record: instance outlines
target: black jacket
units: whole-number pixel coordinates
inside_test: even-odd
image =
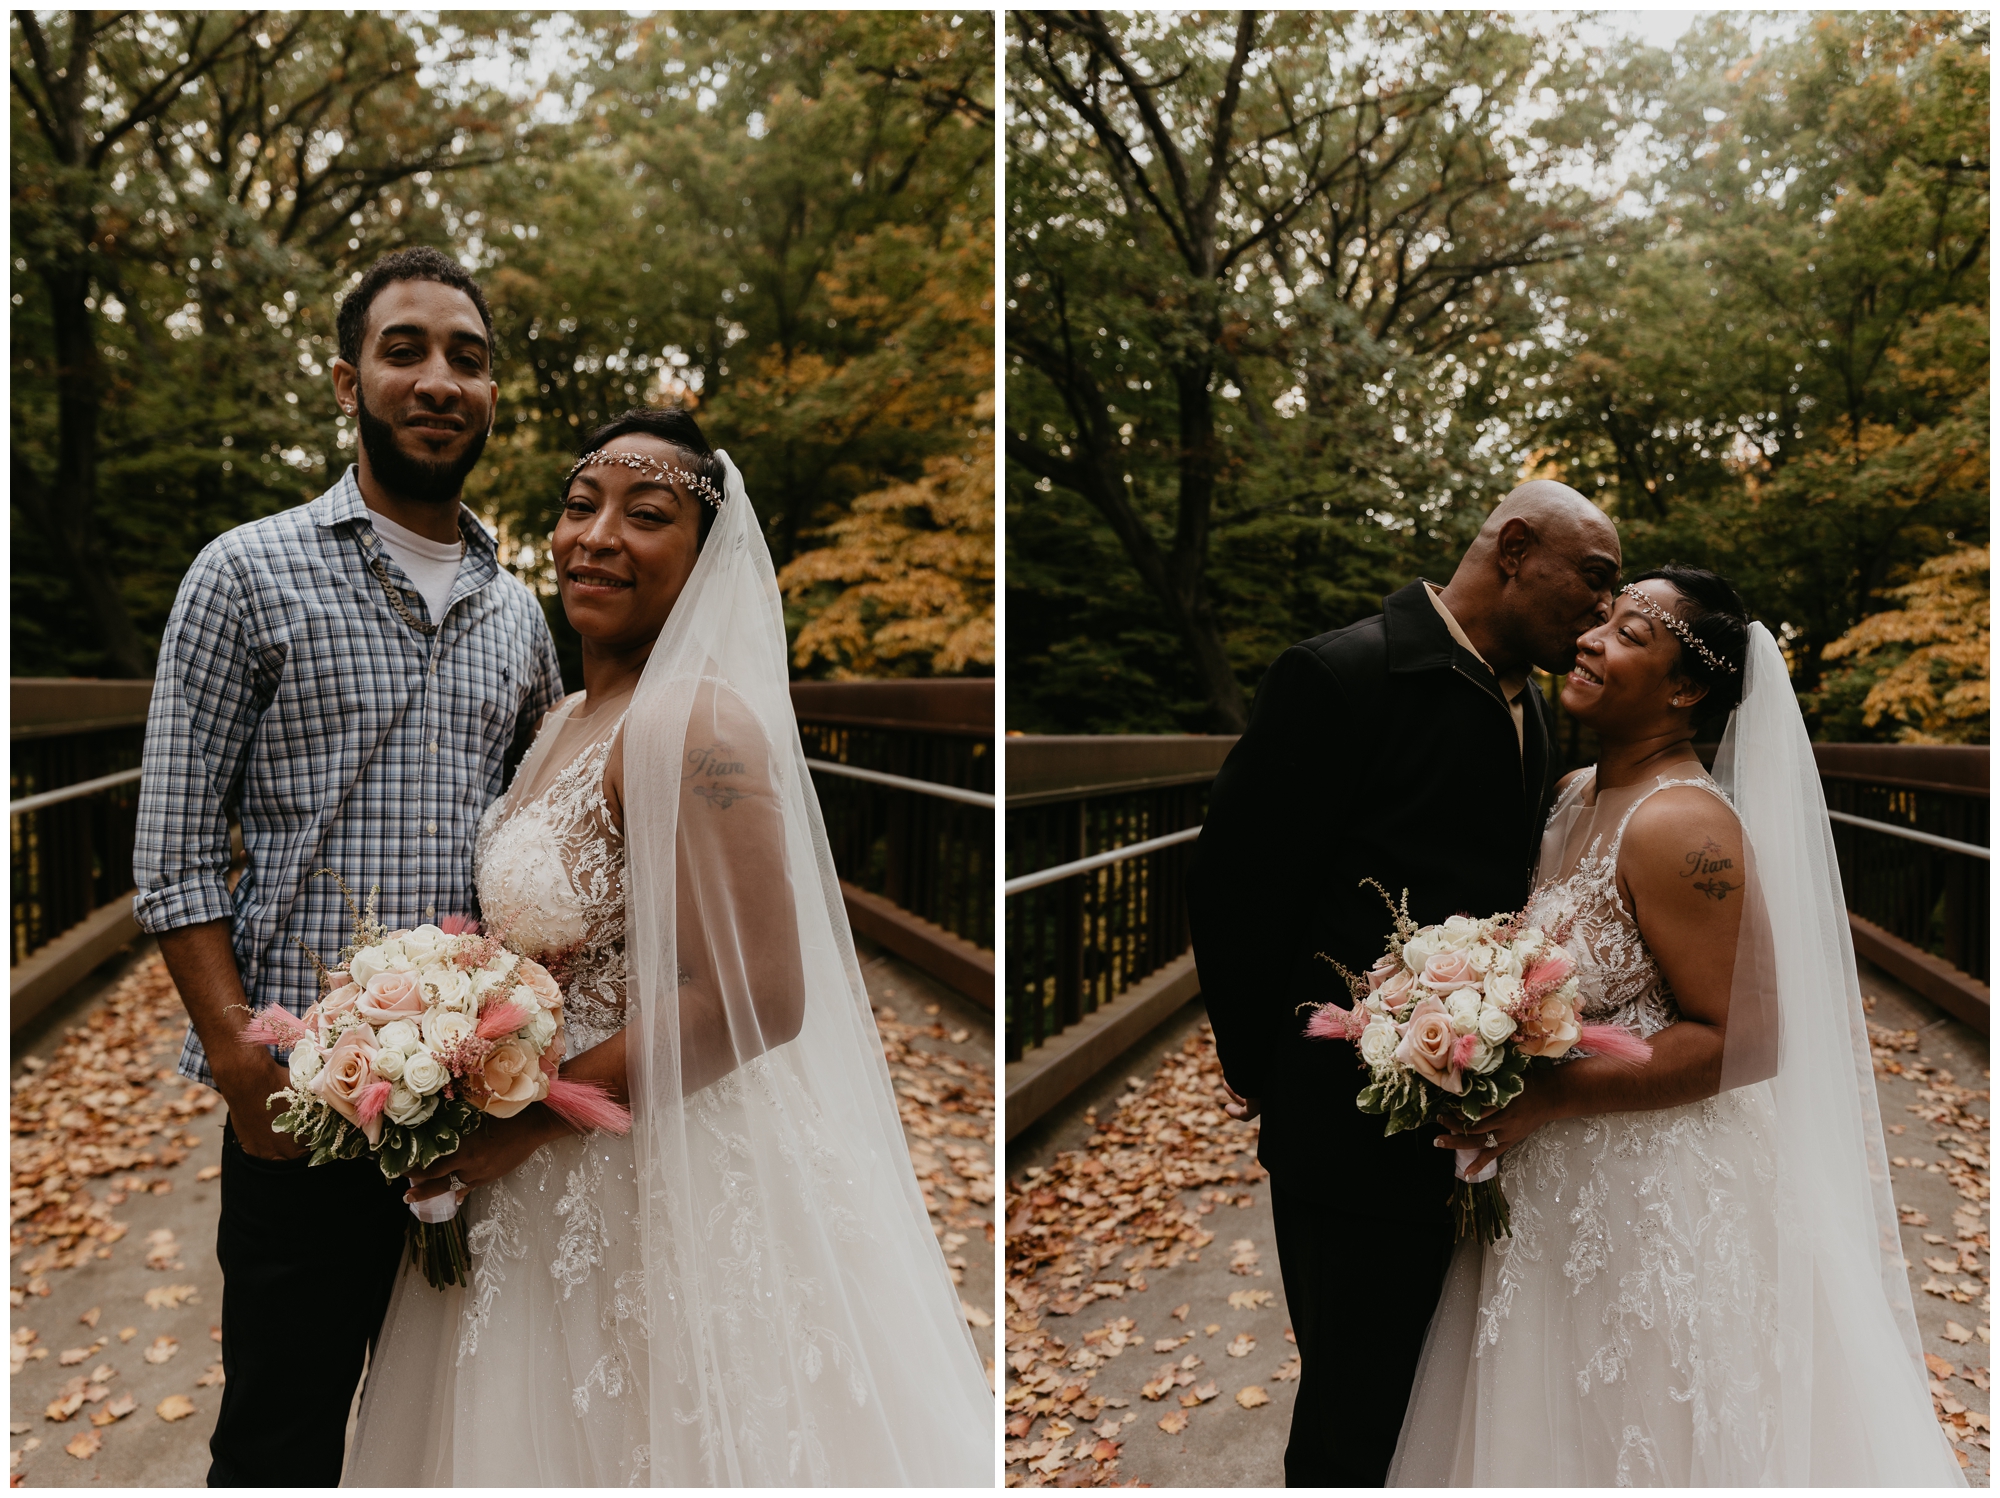
[[[1392,921],[1380,895],[1360,882],[1373,877],[1395,898],[1408,889],[1410,914],[1420,923],[1518,909],[1525,901],[1552,782],[1547,713],[1538,691],[1525,692],[1524,750],[1493,674],[1455,640],[1418,581],[1385,598],[1383,614],[1290,647],[1274,664],[1258,691],[1248,728],[1216,777],[1187,896],[1198,971],[1225,1075],[1238,1092],[1263,1102],[1260,1159],[1294,1189],[1358,1190],[1386,1210],[1443,1211],[1451,1156],[1431,1146],[1429,1128],[1382,1139],[1383,1119],[1358,1112],[1353,1101],[1365,1077],[1352,1044],[1304,1039],[1305,1003],[1350,1002],[1344,982],[1321,952],[1362,973],[1382,955]]]

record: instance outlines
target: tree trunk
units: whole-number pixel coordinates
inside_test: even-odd
[[[127,678],[150,678],[154,672],[151,655],[138,634],[96,530],[99,361],[92,315],[85,302],[89,294],[89,273],[83,265],[43,273],[51,298],[58,401],[58,454],[53,492],[44,489],[25,469],[17,453],[12,467],[17,497],[27,500],[42,532],[68,576],[77,600],[89,617],[108,663]]]

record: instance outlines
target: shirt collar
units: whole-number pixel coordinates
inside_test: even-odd
[[[334,485],[308,505],[313,522],[324,529],[346,522],[362,522],[373,528],[373,519],[359,488],[357,466],[350,464]],[[462,503],[459,510],[459,530],[467,545],[467,558],[479,553],[497,559],[497,547],[493,534]]]
[[[1500,677],[1473,644],[1455,617],[1443,603],[1439,587],[1424,580],[1422,584],[1430,601],[1445,624],[1453,640],[1470,654],[1491,672],[1504,697],[1511,703],[1526,686],[1527,676]]]

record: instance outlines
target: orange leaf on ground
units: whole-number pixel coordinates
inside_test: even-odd
[[[142,1354],[145,1361],[156,1365],[163,1364],[174,1356],[179,1349],[178,1340],[170,1336],[163,1334],[156,1337],[153,1342]]]
[[[218,1387],[223,1385],[225,1381],[223,1365],[219,1362],[210,1364],[205,1371],[196,1381],[197,1387]]]
[[[222,1174],[220,1165],[213,1165],[201,1168],[196,1175],[197,1182],[204,1182],[218,1178]]]
[[[161,1419],[170,1423],[186,1418],[196,1412],[196,1405],[187,1395],[175,1394],[167,1397],[156,1406],[156,1412]]]
[[[1247,1410],[1259,1407],[1270,1403],[1269,1397],[1261,1387],[1252,1385],[1239,1390],[1235,1397],[1238,1404]]]
[[[94,1430],[87,1429],[79,1432],[63,1449],[70,1455],[80,1460],[86,1460],[96,1455],[102,1445],[102,1437]]]
[[[1946,1340],[1958,1344],[1969,1343],[1972,1337],[1972,1333],[1955,1321],[1947,1320],[1942,1334]]]
[[[98,1322],[102,1307],[94,1306],[82,1314],[77,1319],[88,1328],[94,1329]]]
[[[1177,1410],[1164,1415],[1157,1423],[1159,1428],[1170,1435],[1179,1434],[1187,1428],[1190,1419],[1184,1412]]]

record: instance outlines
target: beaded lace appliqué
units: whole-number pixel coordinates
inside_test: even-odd
[[[626,1019],[625,902],[623,884],[624,841],[606,805],[601,780],[616,732],[579,754],[541,794],[506,816],[499,801],[482,818],[475,846],[475,869],[482,910],[489,927],[504,930],[508,944],[543,963],[563,986],[567,1059],[590,1049],[624,1029]]]

